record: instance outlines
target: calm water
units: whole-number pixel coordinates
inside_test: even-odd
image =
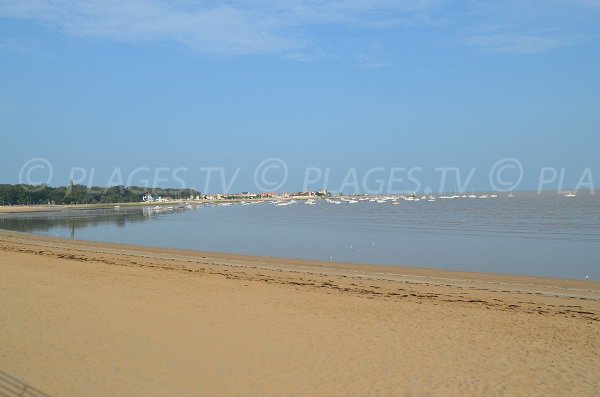
[[[340,262],[354,262],[444,268],[477,271],[539,275],[559,277],[600,279],[600,195],[579,194],[576,198],[567,198],[553,194],[521,194],[514,198],[460,199],[413,202],[402,201],[400,205],[365,202],[335,205],[321,201],[311,207],[301,202],[287,206],[274,206],[268,203],[248,205],[216,206],[196,206],[156,211],[152,208],[64,211],[58,214],[13,214],[0,217],[0,228],[30,232],[38,234],[82,239],[212,251],[311,259]]]

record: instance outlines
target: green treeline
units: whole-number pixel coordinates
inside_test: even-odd
[[[107,187],[90,187],[82,185],[71,185],[67,187],[51,187],[44,185],[35,186],[20,184],[16,185],[4,184],[0,184],[0,205],[24,205],[47,204],[80,204],[113,203],[141,202],[144,195],[147,191],[155,197],[188,198],[191,196],[201,195],[201,193],[191,189],[156,188],[150,189],[143,187],[132,186],[128,187],[121,186]]]

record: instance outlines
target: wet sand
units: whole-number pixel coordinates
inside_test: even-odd
[[[5,213],[20,213],[41,212],[53,212],[58,211],[62,208],[67,208],[64,206],[40,205],[17,205],[13,206],[0,206],[0,214]]]
[[[65,240],[0,230],[0,392],[14,396],[26,384],[52,396],[91,396],[114,395],[141,396],[454,396],[597,396],[600,389],[600,282],[378,266],[342,265],[320,262],[220,254]]]

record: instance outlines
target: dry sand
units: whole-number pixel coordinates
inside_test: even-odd
[[[0,395],[17,396],[25,385],[32,386],[27,395],[76,396],[529,396],[600,396],[600,283],[403,268],[348,265],[124,246],[36,237],[14,232],[0,232]]]

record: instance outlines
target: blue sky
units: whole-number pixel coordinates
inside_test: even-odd
[[[438,190],[440,167],[460,167],[464,178],[473,167],[477,170],[468,188],[489,189],[488,171],[502,158],[517,158],[524,166],[524,178],[518,189],[537,188],[541,167],[565,168],[565,184],[575,184],[587,167],[600,180],[600,0],[501,1],[275,1],[206,2],[157,0],[85,1],[0,0],[0,132],[4,147],[0,170],[0,182],[17,183],[24,163],[33,158],[44,158],[53,166],[51,185],[65,185],[74,167],[88,171],[84,182],[100,185],[119,181],[118,167],[124,179],[136,168],[150,167],[151,171],[139,171],[137,179],[146,179],[159,168],[169,168],[167,180],[158,185],[188,185],[205,191],[206,179],[201,167],[223,167],[229,181],[239,168],[232,190],[254,190],[255,167],[267,158],[281,158],[288,166],[289,176],[281,189],[296,190],[302,188],[306,167],[331,168],[330,189],[340,185],[353,166],[360,177],[373,168],[419,167],[422,185]],[[172,169],[183,167],[179,180],[172,177]],[[219,186],[211,184],[206,191],[219,191]]]

